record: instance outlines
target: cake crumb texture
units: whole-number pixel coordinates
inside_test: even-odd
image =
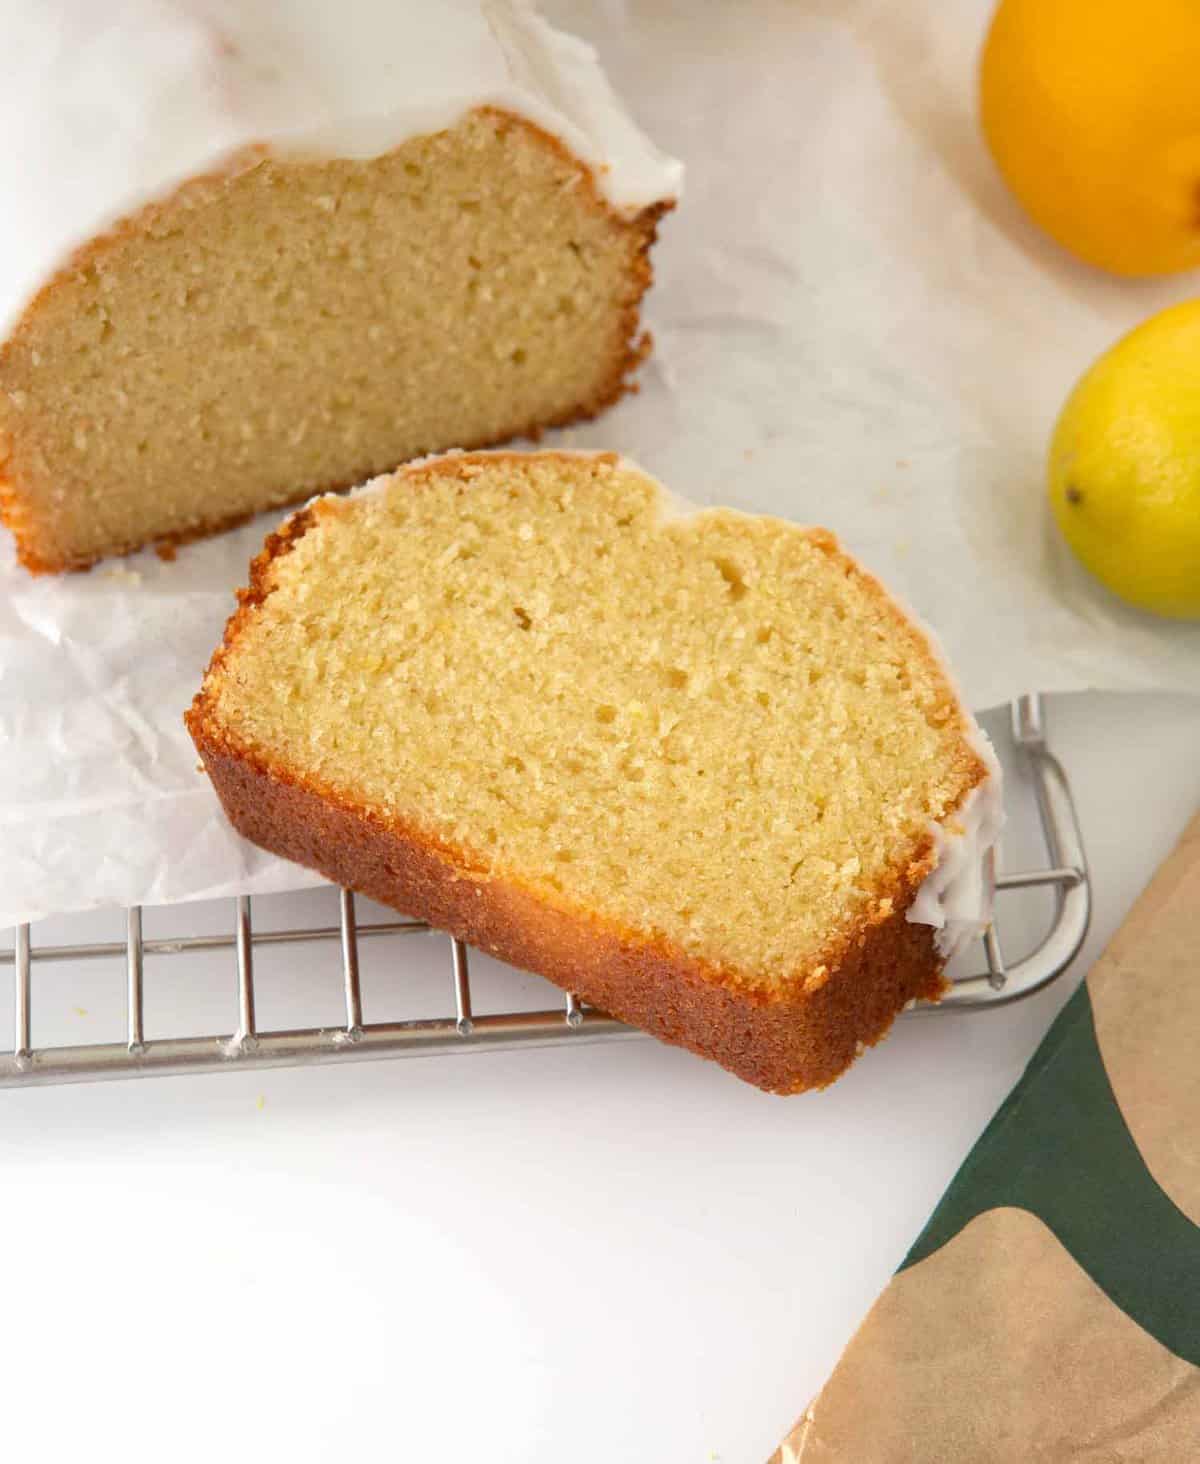
[[[541,971],[603,1006],[782,1092],[831,1080],[915,996],[936,996],[941,976],[930,929],[903,921],[914,891],[933,863],[929,823],[945,819],[987,773],[967,734],[965,714],[923,635],[828,533],[724,510],[665,515],[658,485],[611,455],[471,454],[414,466],[350,499],[320,499],[269,542],[188,721],[231,817],[251,837]]]
[[[246,153],[218,175],[193,180],[85,247],[39,294],[0,353],[0,512],[17,537],[21,559],[30,570],[74,569],[151,542],[182,542],[324,489],[345,487],[429,450],[490,444],[593,414],[620,396],[647,345],[638,332],[638,303],[651,278],[647,255],[663,204],[623,217],[600,196],[592,173],[557,140],[524,119],[483,107],[449,130],[412,139],[379,159],[306,161]]]

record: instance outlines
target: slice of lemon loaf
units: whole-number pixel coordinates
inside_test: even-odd
[[[0,164],[0,515],[14,532],[21,560],[32,571],[73,569],[147,543],[183,541],[322,490],[348,486],[424,452],[494,443],[596,413],[622,395],[648,343],[638,323],[656,222],[678,191],[681,169],[640,135],[587,46],[554,30],[522,0],[338,0],[237,0],[119,0],[89,8],[67,0],[17,0],[5,11],[6,81],[0,92],[0,128],[10,140]]]
[[[949,943],[984,918],[980,862],[999,829],[999,779],[994,760],[926,635],[827,532],[721,509],[686,512],[646,475],[612,454],[486,453],[427,459],[346,498],[319,498],[269,538],[186,720],[230,820],[249,839],[569,988],[602,1009],[718,1062],[759,1087],[786,1093],[829,1083],[915,998],[937,998]]]

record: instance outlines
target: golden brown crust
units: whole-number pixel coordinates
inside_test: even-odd
[[[943,988],[931,928],[908,923],[900,910],[864,933],[824,983],[780,1001],[738,988],[665,942],[640,939],[594,917],[557,909],[516,881],[485,875],[429,840],[388,826],[369,812],[306,787],[303,780],[272,771],[227,744],[207,719],[199,698],[186,719],[203,761],[233,827],[254,842],[411,916],[418,917],[518,967],[537,972],[595,1006],[664,1040],[714,1060],[742,1079],[769,1092],[792,1093],[827,1085],[844,1072],[862,1048],[885,1036],[897,1013],[912,999],[936,998]]]
[[[907,908],[934,860],[931,838],[861,930],[830,947],[816,971],[781,997],[749,988],[732,973],[713,968],[667,943],[622,928],[590,912],[567,907],[517,879],[488,872],[482,862],[268,763],[236,743],[215,714],[210,690],[239,635],[272,588],[274,567],[324,514],[342,512],[341,503],[317,501],[284,523],[264,544],[185,721],[232,825],[252,841],[337,882],[444,929],[512,964],[537,972],[610,1014],[708,1058],[763,1090],[786,1094],[825,1086],[840,1075],[862,1049],[883,1037],[900,1010],[913,999],[937,999],[944,986],[932,928],[906,921]],[[404,476],[415,483],[434,474],[467,475],[478,457],[462,454],[407,468]],[[822,530],[825,549],[844,558],[849,572],[858,568]]]
[[[592,419],[638,387],[632,377],[652,348],[652,336],[640,330],[641,300],[654,279],[649,254],[656,239],[659,220],[675,206],[671,199],[655,203],[629,217],[616,210],[602,195],[591,167],[571,151],[561,139],[525,118],[492,105],[473,109],[507,126],[518,127],[581,172],[580,197],[637,241],[629,277],[629,293],[620,310],[619,346],[605,377],[593,396],[550,418],[514,424],[512,429],[482,440],[445,445],[476,451],[524,437],[537,440],[544,431]],[[149,544],[179,546],[238,526],[256,515],[250,513],[216,518],[191,530],[167,536],[152,535],[87,558],[65,559],[49,554],[38,543],[38,530],[10,466],[12,457],[0,435],[0,524],[14,535],[19,563],[32,574],[86,571],[105,558],[134,553]],[[215,187],[274,155],[266,144],[245,146],[205,174],[191,178],[166,197],[125,218],[79,247],[37,292],[6,341],[0,342],[0,372],[11,346],[34,319],[40,306],[60,282],[86,268],[110,248],[144,227],[182,194]],[[339,492],[358,485],[369,473],[365,471],[317,489],[307,487],[270,507],[285,508],[321,492]]]

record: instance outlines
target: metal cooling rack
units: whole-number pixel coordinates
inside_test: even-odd
[[[359,943],[365,939],[398,938],[430,929],[423,921],[395,920],[358,924],[354,894],[342,889],[338,925],[255,932],[250,897],[238,897],[233,931],[225,935],[144,939],[141,907],[129,908],[124,942],[40,946],[33,943],[29,924],[16,927],[13,951],[0,951],[0,963],[14,966],[14,1042],[11,1052],[0,1054],[0,1086],[8,1087],[207,1070],[226,1070],[595,1040],[639,1035],[632,1029],[552,987],[557,1005],[545,1010],[473,1015],[467,946],[447,936],[448,1015],[430,1019],[366,1022],[359,973]],[[1082,841],[1066,774],[1047,746],[1040,696],[1028,695],[1012,703],[1013,738],[1028,771],[1038,805],[1046,853],[1045,865],[995,877],[997,895],[1048,887],[1054,892],[1054,911],[1048,932],[1034,951],[1006,967],[999,915],[980,940],[985,970],[956,980],[939,1004],[921,1004],[913,1010],[940,1013],[996,1007],[1028,997],[1060,976],[1083,945],[1090,914],[1090,887]],[[126,965],[126,1041],[37,1047],[31,1040],[35,966],[57,960],[120,960]],[[144,1017],[145,958],[198,951],[234,952],[237,976],[237,1021],[228,1033],[146,1040]],[[341,1025],[260,1031],[255,1018],[255,948],[313,942],[338,943],[346,1020]]]

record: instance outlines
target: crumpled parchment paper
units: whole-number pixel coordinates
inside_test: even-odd
[[[1052,423],[1071,385],[1099,352],[1151,312],[1200,288],[1195,279],[1136,284],[1109,279],[1068,258],[1028,223],[994,171],[974,123],[974,72],[990,0],[743,0],[720,4],[551,1],[546,13],[592,40],[645,128],[689,166],[684,201],[664,223],[647,317],[658,342],[638,394],[595,423],[555,436],[574,445],[619,448],[689,498],[825,524],[939,631],[969,700],[980,709],[1030,689],[1200,689],[1200,626],[1171,625],[1127,610],[1089,581],[1060,547],[1043,502],[1043,458]],[[159,560],[150,553],[66,579],[32,579],[16,568],[10,542],[0,543],[0,924],[105,903],[158,902],[304,886],[316,877],[247,846],[227,828],[180,721],[271,519]]]

